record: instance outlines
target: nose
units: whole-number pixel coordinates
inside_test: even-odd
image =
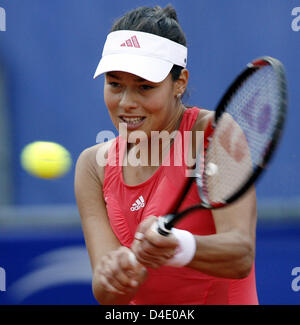
[[[122,92],[119,104],[121,108],[125,111],[128,110],[136,109],[138,106],[135,92],[132,90],[128,88],[127,88]]]

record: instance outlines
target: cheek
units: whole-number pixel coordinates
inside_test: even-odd
[[[113,114],[113,112],[117,109],[118,105],[119,99],[117,95],[113,94],[105,87],[104,88],[104,101],[110,113]]]
[[[151,107],[152,113],[160,113],[161,116],[167,114],[169,114],[170,111],[173,107],[174,106],[172,94],[170,91],[166,90],[158,93],[154,96],[151,99],[151,101],[149,107]]]
[[[106,106],[111,120],[113,124],[116,128],[117,129],[119,128],[118,115],[118,99],[116,95],[104,89],[104,101]]]

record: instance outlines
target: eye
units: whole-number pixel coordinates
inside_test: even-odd
[[[149,85],[145,85],[147,84],[143,85],[140,86],[142,90],[150,90],[154,88],[153,86]]]
[[[109,84],[112,88],[116,88],[120,86],[120,84],[116,82],[109,82]]]

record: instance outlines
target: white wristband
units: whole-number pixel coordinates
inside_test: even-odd
[[[194,236],[190,232],[183,230],[175,228],[172,228],[172,233],[176,238],[178,240],[179,244],[176,250],[176,254],[170,259],[168,261],[165,265],[176,267],[181,267],[186,265],[191,262],[195,254],[196,250],[196,241]]]

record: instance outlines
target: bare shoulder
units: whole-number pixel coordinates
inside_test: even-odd
[[[197,119],[194,125],[193,130],[198,131],[204,131],[209,121],[213,119],[215,113],[216,112],[205,109],[201,109],[199,112]]]
[[[82,151],[77,160],[76,165],[76,171],[84,170],[91,175],[96,176],[99,180],[103,185],[104,177],[104,172],[106,164],[106,160],[108,155],[108,152],[114,140],[114,139],[110,140],[110,141],[95,145],[87,148]]]

